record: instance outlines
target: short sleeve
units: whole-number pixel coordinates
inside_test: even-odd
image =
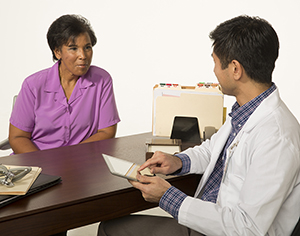
[[[112,79],[110,78],[108,82],[103,85],[103,88],[100,99],[101,99],[100,108],[100,120],[98,129],[101,129],[114,125],[120,121],[116,104],[113,87]]]
[[[10,119],[10,123],[16,127],[26,132],[32,132],[34,127],[35,113],[34,111],[35,97],[29,86],[27,82],[27,80],[25,80],[22,85],[22,87],[17,97]]]

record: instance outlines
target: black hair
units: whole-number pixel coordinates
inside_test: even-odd
[[[54,51],[57,49],[61,49],[62,46],[67,44],[70,40],[74,42],[77,36],[83,33],[88,33],[91,41],[92,46],[96,45],[97,39],[93,30],[88,20],[80,15],[63,15],[54,21],[51,25],[48,30],[47,37],[48,44],[52,52],[53,58],[54,61],[58,60],[55,55]]]
[[[215,30],[211,32],[209,36],[213,41],[213,50],[220,60],[223,69],[227,68],[229,63],[233,60],[237,60],[243,67],[247,75],[256,82],[261,83],[270,84],[272,81],[272,73],[275,66],[275,62],[278,57],[279,49],[279,42],[277,34],[271,25],[265,20],[258,17],[251,17],[245,15],[239,16],[224,22],[217,26]]]

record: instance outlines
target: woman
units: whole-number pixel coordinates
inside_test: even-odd
[[[14,153],[22,153],[76,144],[101,140],[115,137],[117,124],[120,120],[118,114],[114,97],[112,79],[106,71],[96,66],[90,66],[93,54],[93,47],[96,43],[97,39],[88,21],[83,17],[76,15],[64,15],[53,22],[48,31],[47,36],[48,43],[53,55],[53,59],[57,62],[50,68],[38,72],[26,78],[18,95],[10,120],[9,137],[9,141]]]

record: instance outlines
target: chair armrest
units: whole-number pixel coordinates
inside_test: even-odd
[[[0,150],[7,150],[11,148],[9,142],[8,138],[6,138],[6,139],[0,142]]]

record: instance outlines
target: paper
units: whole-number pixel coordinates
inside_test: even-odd
[[[181,150],[180,146],[171,146],[155,145],[149,145],[148,150],[146,151],[151,152],[159,151],[171,154],[177,153],[182,151]]]
[[[13,187],[8,187],[4,185],[0,184],[0,195],[25,195],[36,179],[42,170],[40,167],[30,167],[33,169],[28,174],[21,179],[15,182]],[[17,166],[9,165],[5,165],[6,168],[10,169],[23,167],[25,166]]]
[[[179,152],[181,152],[181,140],[177,139],[173,139],[157,138],[151,138],[153,139],[146,140],[147,150],[147,152],[151,152],[160,151],[167,153],[172,154]]]
[[[120,177],[126,178],[128,179],[137,181],[136,177],[137,175],[137,170],[139,169],[140,165],[118,158],[104,154],[102,154],[105,161],[111,173]],[[151,173],[149,168],[145,168],[144,170],[140,171],[140,174],[143,175],[154,176]]]

